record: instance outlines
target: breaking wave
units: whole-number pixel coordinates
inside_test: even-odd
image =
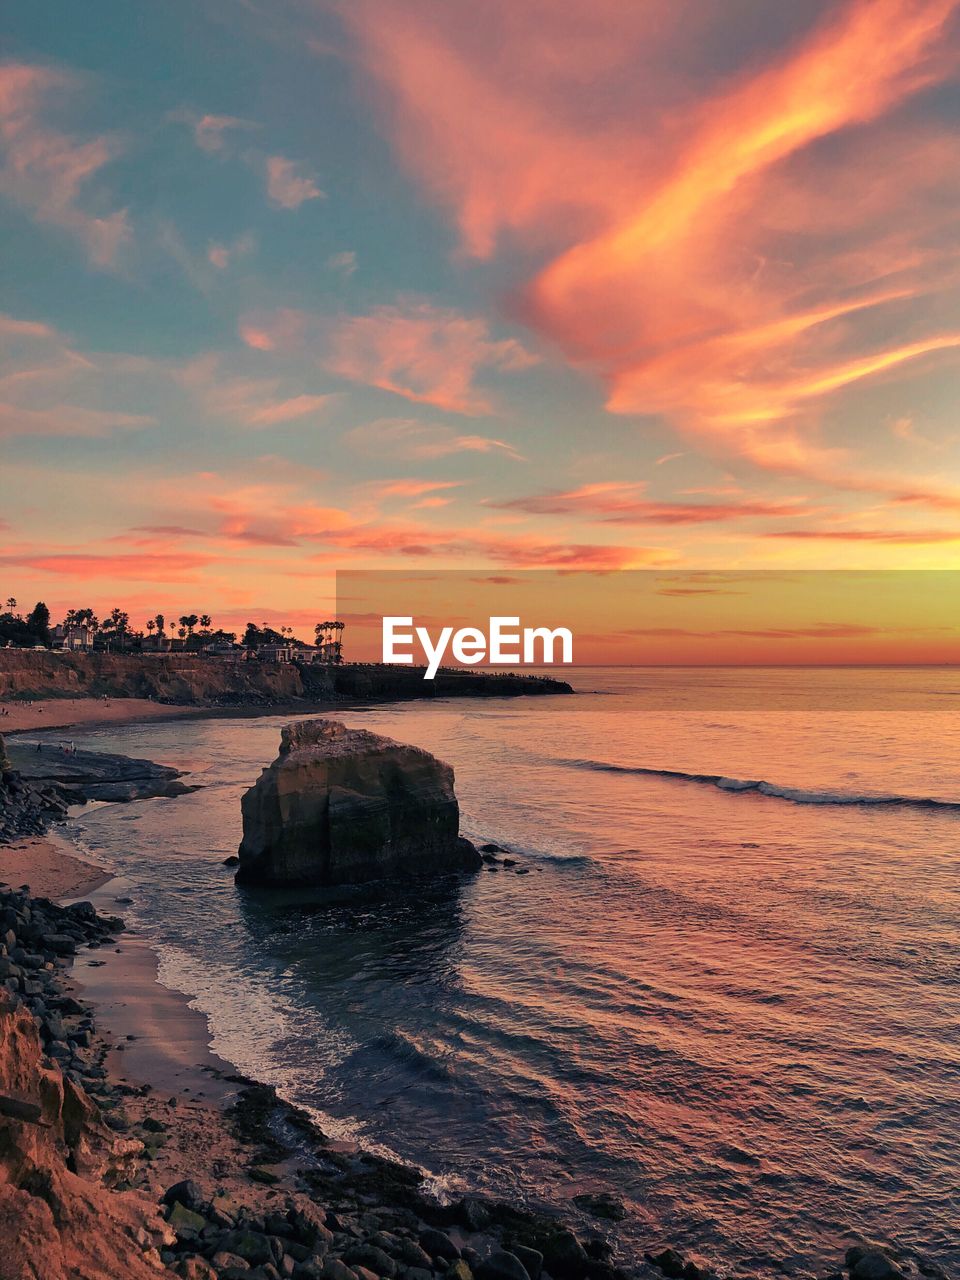
[[[960,802],[927,796],[818,790],[791,787],[759,779],[740,779],[720,774],[710,774],[641,766],[629,766],[588,759],[569,759],[556,762],[568,767],[599,772],[655,777],[684,782],[713,786],[726,792],[758,794],[798,804],[812,805],[901,807],[960,812]]]

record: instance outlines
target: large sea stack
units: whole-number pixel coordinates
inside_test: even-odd
[[[454,770],[427,752],[363,730],[350,729],[338,721],[316,719],[292,724],[282,729],[280,754],[242,798],[243,836],[239,851],[238,883],[283,886],[319,886],[356,884],[391,878],[423,876],[477,870],[482,862],[474,846],[459,835],[459,808],[454,791]]]

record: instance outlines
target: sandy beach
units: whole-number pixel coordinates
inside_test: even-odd
[[[7,712],[0,716],[0,733],[9,734],[41,729],[53,729],[97,725],[107,725],[154,720],[186,718],[210,713],[206,708],[165,704],[138,698],[116,698],[104,699],[88,698],[61,698],[29,702],[14,700],[0,701],[0,710]]]
[[[16,887],[28,884],[33,895],[58,899],[73,899],[87,895],[110,878],[108,873],[76,856],[68,842],[54,833],[41,837],[30,837],[8,845],[0,845],[0,882]]]

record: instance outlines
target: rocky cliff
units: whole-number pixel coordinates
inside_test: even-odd
[[[149,698],[182,705],[255,705],[281,702],[304,696],[299,671],[294,666],[255,662],[236,662],[200,657],[163,658],[104,654],[82,654],[11,650],[0,650],[0,699],[102,696]]]
[[[424,751],[329,719],[293,723],[282,730],[280,754],[242,799],[243,839],[239,852],[238,883],[280,885],[345,885],[384,879],[478,869],[482,861],[473,846],[459,836],[459,812],[452,768]]]
[[[173,704],[218,706],[287,704],[303,697],[315,702],[357,699],[374,701],[450,696],[510,696],[573,692],[564,681],[492,671],[440,671],[434,681],[423,680],[423,668],[354,664],[335,667],[243,661],[194,656],[161,657],[103,654],[80,654],[0,649],[0,700],[95,696],[150,698]]]
[[[82,1089],[54,1066],[45,1066],[37,1024],[28,1010],[3,991],[0,995],[0,1275],[5,1280],[104,1280],[122,1276],[134,1280],[155,1280],[162,1266],[157,1246],[165,1245],[171,1234],[160,1218],[156,1203],[137,1193],[110,1189],[127,1174],[127,1165],[142,1149],[142,1143],[114,1135],[101,1120],[97,1107]]]

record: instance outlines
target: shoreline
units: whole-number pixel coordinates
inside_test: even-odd
[[[192,997],[160,983],[160,959],[147,937],[126,929],[105,945],[79,949],[62,972],[61,990],[95,1009],[94,1049],[102,1066],[102,1084],[90,1083],[90,1093],[105,1112],[109,1127],[146,1145],[143,1169],[131,1187],[159,1203],[175,1184],[192,1184],[164,1213],[184,1211],[176,1246],[161,1252],[161,1259],[187,1280],[242,1280],[274,1280],[274,1273],[252,1265],[203,1268],[199,1234],[237,1222],[262,1236],[272,1209],[306,1195],[327,1205],[327,1230],[340,1253],[312,1271],[290,1267],[280,1274],[301,1280],[542,1280],[572,1280],[618,1280],[666,1276],[671,1280],[707,1280],[715,1273],[704,1264],[657,1244],[658,1252],[628,1259],[617,1255],[615,1225],[621,1215],[615,1197],[600,1193],[573,1234],[564,1219],[571,1207],[519,1208],[468,1194],[454,1205],[430,1199],[419,1170],[326,1136],[309,1113],[281,1099],[272,1087],[251,1079],[214,1052],[206,1014],[190,1006]],[[126,881],[79,856],[66,837],[54,834],[0,846],[0,880],[31,884],[32,895],[72,903],[89,900],[100,917],[124,913]],[[411,1261],[416,1240],[431,1231],[444,1233],[457,1252]],[[374,1237],[390,1238],[399,1249],[413,1229],[406,1258],[385,1255]],[[282,715],[285,711],[258,707],[249,715]],[[237,708],[204,709],[216,716],[232,716]],[[490,1259],[499,1252],[514,1260],[493,1266]],[[899,1272],[882,1280],[902,1280]]]
[[[160,1207],[170,1229],[158,1256],[169,1274],[195,1280],[386,1280],[514,1280],[586,1280],[622,1280],[654,1274],[646,1263],[624,1269],[613,1261],[614,1250],[601,1223],[583,1242],[564,1225],[560,1211],[544,1213],[470,1196],[444,1204],[427,1193],[423,1171],[327,1136],[308,1112],[279,1098],[275,1089],[247,1077],[213,1051],[206,1015],[190,1006],[190,997],[159,982],[159,957],[147,939],[115,918],[125,905],[125,881],[75,856],[60,857],[58,886],[51,877],[45,885],[60,902],[46,911],[95,910],[102,934],[55,962],[54,1005],[66,1002],[89,1029],[79,1059],[83,1085],[123,1148],[144,1144],[138,1172],[117,1190],[137,1192]],[[689,1262],[684,1280],[707,1280],[707,1271]],[[264,1269],[270,1249],[282,1255],[283,1270]],[[87,869],[87,890],[75,894],[77,866]],[[543,1269],[553,1250],[553,1271]]]
[[[159,703],[149,699],[129,698],[115,698],[104,700],[85,698],[57,698],[33,703],[3,703],[10,715],[0,718],[0,734],[9,737],[40,731],[79,729],[86,730],[135,725],[141,723],[200,719],[233,718],[241,719],[300,714],[324,714],[340,709],[355,709],[366,704],[363,700],[338,702],[285,701],[272,705],[250,703],[227,706],[205,706]],[[47,710],[57,706],[67,708],[66,719],[47,715]]]

